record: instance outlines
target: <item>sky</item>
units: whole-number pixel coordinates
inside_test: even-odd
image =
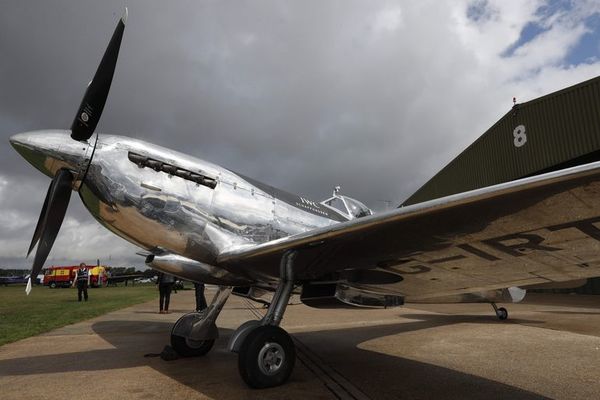
[[[520,103],[600,75],[600,0],[558,1],[465,0],[377,1],[342,0],[260,1],[48,0],[0,0],[0,268],[26,268],[32,264],[25,256],[50,180],[35,170],[11,148],[7,138],[16,133],[49,128],[68,129],[120,15],[127,5],[129,16],[111,91],[97,131],[134,137],[191,154],[288,191],[318,200],[330,197],[333,186],[340,185],[343,194],[359,199],[378,212],[402,202],[509,110],[514,96]],[[100,261],[117,266],[143,266],[143,259],[135,254],[138,249],[110,233],[93,220],[74,193],[64,224],[46,265]]]

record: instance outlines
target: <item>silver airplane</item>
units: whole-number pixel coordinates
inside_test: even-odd
[[[313,307],[393,307],[408,302],[491,302],[499,319],[507,319],[507,309],[496,307],[496,302],[515,302],[523,299],[527,287],[579,280],[600,275],[600,201],[600,163],[590,163],[439,198],[375,214],[363,204],[334,190],[332,197],[319,202],[278,189],[209,162],[133,138],[95,133],[112,80],[127,16],[123,16],[119,22],[96,73],[88,87],[70,130],[47,130],[17,134],[10,138],[11,145],[35,168],[52,178],[28,253],[37,245],[31,276],[37,276],[43,266],[61,226],[72,191],[76,191],[86,208],[102,226],[143,249],[149,267],[190,280],[219,286],[207,310],[185,314],[175,324],[171,332],[171,346],[182,356],[202,356],[210,351],[218,334],[216,320],[231,293],[252,298],[266,292],[274,293],[264,319],[244,322],[232,335],[227,347],[238,354],[240,375],[249,386],[257,388],[277,386],[288,380],[295,363],[295,348],[290,336],[279,326],[292,293],[299,293],[303,303]]]

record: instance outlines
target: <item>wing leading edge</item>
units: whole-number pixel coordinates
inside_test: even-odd
[[[219,255],[218,266],[257,279],[277,279],[281,255],[288,249],[299,249],[293,271],[297,279],[308,280],[336,277],[347,280],[365,289],[404,295],[408,300],[534,284],[565,281],[600,276],[600,227],[600,174],[600,162],[589,164],[454,195],[311,231],[248,248],[233,249]]]

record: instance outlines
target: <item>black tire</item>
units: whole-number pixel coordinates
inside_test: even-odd
[[[260,326],[250,332],[246,337],[241,346],[238,357],[238,368],[241,376],[248,386],[255,388],[265,388],[279,386],[287,381],[294,367],[296,355],[295,347],[291,338],[286,331],[276,326],[270,326]]]
[[[506,320],[508,317],[508,311],[503,307],[502,307],[498,309],[497,315],[500,320]]]
[[[50,282],[49,285],[50,288],[56,288],[57,286],[55,282]]]
[[[185,357],[195,357],[202,356],[208,353],[212,348],[214,344],[215,340],[213,339],[198,341],[191,340],[183,337],[171,334],[171,346],[180,356]]]

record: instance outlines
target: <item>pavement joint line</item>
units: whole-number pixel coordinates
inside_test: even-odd
[[[300,361],[320,379],[325,385],[338,399],[343,400],[351,399],[354,400],[370,400],[370,398],[341,374],[329,365],[307,346],[297,338],[295,336],[293,339],[298,350]]]
[[[292,337],[296,345],[298,358],[306,368],[314,374],[337,399],[342,400],[372,400],[342,375],[334,369],[328,365],[315,353],[306,345],[297,338]],[[254,304],[247,299],[244,299],[250,312],[254,314],[258,319],[262,318],[260,311],[256,308]]]

